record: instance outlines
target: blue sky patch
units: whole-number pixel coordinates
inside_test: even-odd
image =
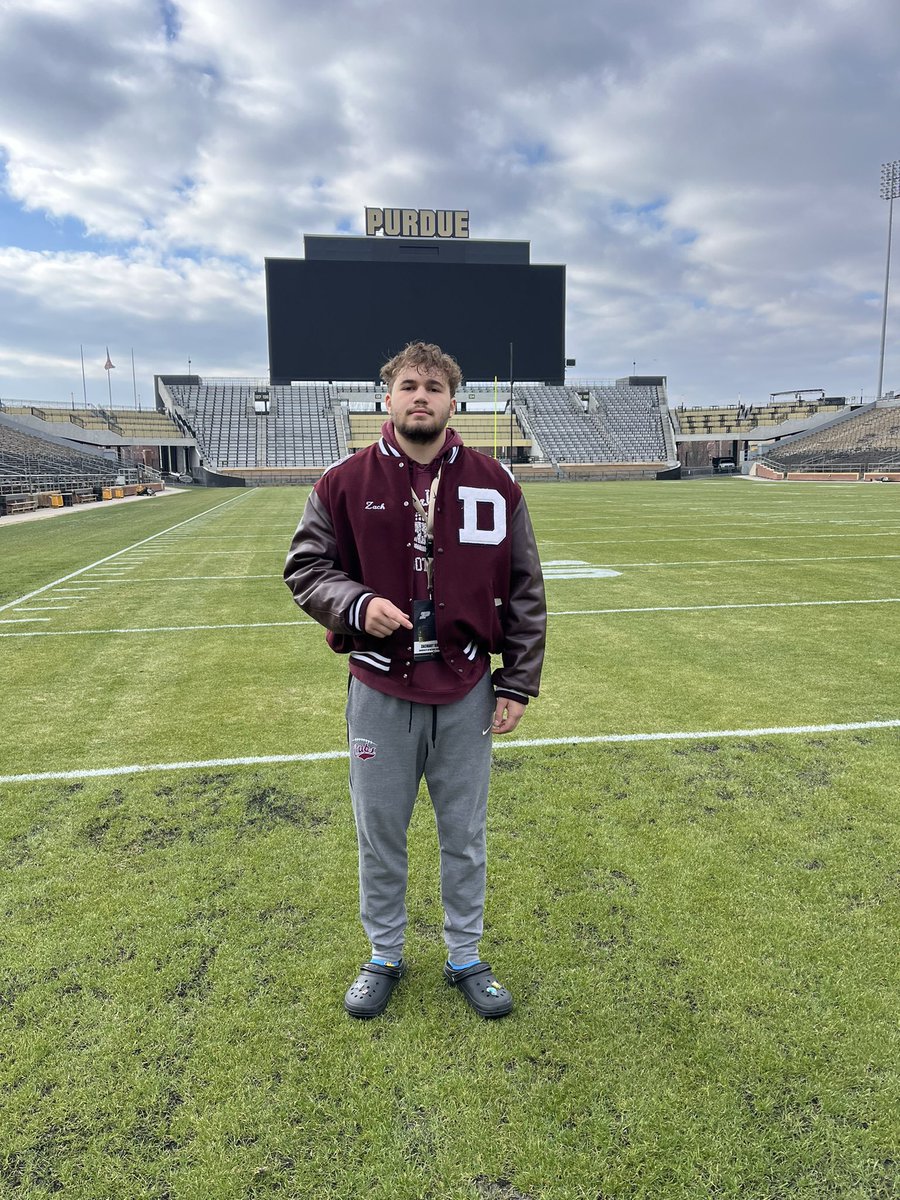
[[[167,41],[172,42],[178,39],[181,28],[181,20],[176,5],[170,0],[159,0],[159,8],[163,20]]]
[[[512,148],[515,154],[530,166],[542,165],[550,161],[550,155],[546,144],[542,142],[532,143],[518,142],[513,144]]]
[[[661,197],[642,204],[634,205],[622,200],[614,200],[611,205],[611,211],[616,216],[637,217],[642,223],[655,230],[660,230],[665,227],[664,210],[668,203],[668,197]]]
[[[69,217],[52,217],[41,211],[29,211],[3,191],[0,191],[0,245],[32,251],[71,252],[106,252],[112,244],[105,239],[87,234],[83,222]]]

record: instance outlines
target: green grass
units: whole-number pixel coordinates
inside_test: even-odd
[[[542,748],[497,743],[489,829],[490,876],[484,952],[518,1001],[509,1019],[481,1023],[443,983],[435,833],[424,793],[411,826],[409,971],[382,1019],[353,1023],[340,999],[366,950],[356,914],[356,846],[341,759],[0,784],[0,1197],[329,1197],[612,1200],[687,1198],[878,1200],[899,1196],[900,1085],[897,729],[725,738],[714,731],[888,720],[900,716],[897,604],[573,614],[551,618],[545,688],[514,737],[557,739]],[[115,634],[111,629],[300,621],[279,573],[305,492],[287,489],[241,494],[199,493],[0,528],[4,603],[190,517],[120,583],[77,577],[97,589],[40,624],[0,625],[0,633],[98,631],[3,639],[1,775],[341,749],[344,669],[312,625]],[[897,597],[897,500],[892,488],[764,487],[729,480],[679,484],[535,486],[528,498],[545,561],[577,559],[622,570],[617,578],[549,581],[550,612]],[[563,745],[566,737],[707,730],[702,740]]]

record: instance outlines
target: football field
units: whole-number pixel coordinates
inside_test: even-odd
[[[0,527],[0,698],[0,848],[4,921],[0,943],[0,1197],[352,1197],[630,1200],[634,1198],[886,1198],[900,1195],[900,954],[900,489],[889,486],[775,485],[725,478],[675,483],[534,485],[525,489],[544,565],[550,617],[542,693],[511,738],[496,740],[489,822],[489,886],[484,954],[518,1003],[509,1019],[482,1023],[443,982],[435,834],[424,792],[410,830],[409,971],[382,1019],[354,1023],[341,1011],[342,994],[367,952],[356,914],[356,841],[346,793],[345,666],[291,599],[280,574],[306,489],[199,490]]]

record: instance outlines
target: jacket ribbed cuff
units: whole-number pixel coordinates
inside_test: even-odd
[[[353,631],[365,632],[365,622],[368,605],[375,596],[375,592],[368,592],[357,598],[349,607],[344,615],[345,622]]]

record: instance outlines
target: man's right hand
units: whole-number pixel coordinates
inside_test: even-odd
[[[381,638],[389,636],[397,629],[401,627],[412,629],[412,623],[408,616],[386,598],[375,596],[369,603],[366,610],[365,625],[365,632],[370,635]]]

